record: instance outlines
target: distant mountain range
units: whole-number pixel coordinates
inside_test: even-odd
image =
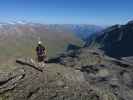
[[[133,44],[132,46],[133,40],[133,21],[128,22],[126,25],[115,25],[108,28],[97,34],[94,34],[88,38],[88,42],[85,45],[85,47],[88,47],[92,48],[96,47],[100,48],[105,51],[105,53],[109,55],[110,56],[120,58],[120,57],[133,56]]]
[[[66,50],[75,48],[72,46],[76,45],[76,47],[82,47],[86,38],[87,37],[96,32],[98,32],[102,30],[103,28],[99,26],[93,25],[81,24],[83,25],[69,24],[47,24],[35,23],[22,21],[18,21],[16,22],[12,22],[0,23],[0,52],[1,54],[0,61],[7,61],[4,59],[23,56],[35,56],[35,48],[37,44],[38,38],[40,38],[47,49],[47,53],[48,57],[52,57]]]
[[[101,26],[95,25],[81,24],[77,25],[79,24],[75,25],[77,24],[67,24],[61,25],[57,24],[55,25],[50,25],[50,27],[48,28],[52,29],[50,28],[54,29],[59,30],[63,29],[65,31],[69,31],[73,33],[77,36],[83,40],[84,40],[88,39],[86,38],[93,34],[101,31],[106,28]]]
[[[44,28],[51,30],[64,31],[73,33],[77,36],[83,40],[86,40],[88,36],[89,37],[91,34],[99,32],[106,28],[106,26],[102,26],[87,24],[45,24],[35,23],[23,21],[16,21],[18,22],[12,21],[12,22],[0,23],[0,27],[2,27],[4,25],[29,25],[36,26],[36,25],[40,26],[38,25],[42,26],[42,25],[46,27]]]

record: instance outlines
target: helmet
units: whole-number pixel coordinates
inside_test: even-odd
[[[38,41],[38,44],[42,44],[42,42],[40,41]]]

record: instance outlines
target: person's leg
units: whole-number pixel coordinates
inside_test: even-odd
[[[38,59],[39,62],[44,62],[44,56],[39,56]]]
[[[40,56],[38,56],[38,62],[41,62],[42,61],[42,57]]]
[[[47,57],[45,55],[43,60],[45,64],[46,63],[49,61],[47,61]]]
[[[39,55],[37,58],[38,62],[40,61]]]

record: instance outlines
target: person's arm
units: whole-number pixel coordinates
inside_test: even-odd
[[[45,56],[46,54],[46,49],[43,45],[43,49]]]
[[[36,47],[36,52],[38,52],[38,47]]]
[[[46,48],[44,46],[44,53],[46,56]]]

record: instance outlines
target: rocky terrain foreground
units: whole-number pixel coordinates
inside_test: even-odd
[[[133,63],[131,63],[132,57],[120,59],[120,60],[108,57],[105,54],[98,50],[90,50],[86,48],[75,51],[69,51],[68,53],[64,54],[57,58],[49,60],[48,63],[44,64],[42,63],[38,63],[31,59],[24,59],[24,58],[16,60],[18,64],[17,68],[13,71],[0,73],[0,100],[133,100]],[[130,61],[127,60],[130,58]]]

